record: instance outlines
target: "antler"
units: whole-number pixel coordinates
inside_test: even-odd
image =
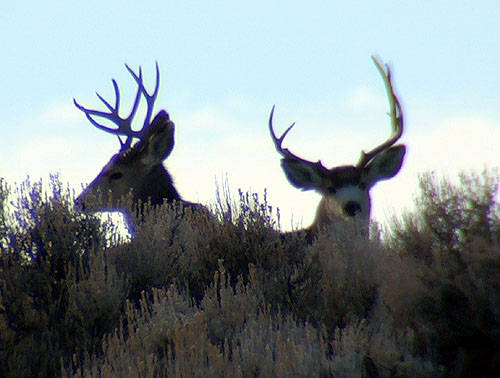
[[[364,167],[371,160],[378,154],[392,146],[401,136],[403,132],[404,121],[400,103],[394,92],[391,77],[391,72],[390,68],[387,64],[383,65],[375,56],[371,56],[384,81],[388,95],[390,107],[390,113],[393,130],[392,134],[389,139],[369,152],[362,151],[360,159],[358,162],[356,167],[360,169]]]
[[[120,152],[130,148],[133,138],[141,139],[145,130],[150,123],[152,113],[155,101],[158,93],[160,81],[159,67],[156,61],[156,82],[154,92],[150,95],[144,86],[142,73],[142,69],[140,66],[138,75],[125,63],[127,69],[137,83],[138,88],[131,112],[128,117],[124,118],[119,116],[120,97],[119,87],[115,79],[112,79],[115,95],[115,105],[113,106],[98,93],[96,92],[97,96],[104,104],[108,108],[109,112],[100,111],[86,108],[81,105],[74,98],[74,103],[77,108],[84,112],[90,122],[99,129],[118,136],[121,146]],[[146,100],[147,106],[147,110],[143,125],[141,129],[136,131],[132,129],[132,121],[138,107],[140,100],[142,94]],[[95,116],[107,119],[116,124],[117,128],[108,127],[98,122],[93,118]],[[127,136],[125,143],[121,140],[120,135]]]
[[[292,123],[278,139],[274,131],[272,123],[274,114],[275,106],[273,105],[270,115],[269,122],[269,129],[274,143],[277,151],[282,155],[284,159],[296,161],[306,163],[313,165],[318,165],[322,167],[321,161],[315,163],[301,158],[294,154],[287,148],[282,148],[282,143],[285,137],[295,124],[296,123]]]

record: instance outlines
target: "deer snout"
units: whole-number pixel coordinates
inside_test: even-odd
[[[74,206],[77,211],[84,212],[88,212],[90,211],[92,206],[89,206],[88,199],[87,191],[84,190],[75,200],[74,202]],[[87,202],[86,200],[87,197]]]
[[[84,201],[82,199],[81,195],[76,198],[74,203],[75,209],[77,209],[79,211],[85,212],[86,207]]]
[[[354,201],[350,201],[344,206],[344,210],[345,214],[351,217],[353,217],[360,213],[361,213],[362,210],[360,204]]]

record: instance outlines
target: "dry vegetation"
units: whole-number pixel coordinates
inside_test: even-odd
[[[280,234],[278,216],[263,198],[241,193],[236,203],[222,195],[214,216],[170,206],[148,210],[132,241],[123,240],[113,225],[74,211],[71,196],[54,177],[48,194],[44,194],[41,183],[26,182],[14,192],[0,180],[0,376],[107,376],[161,377],[165,376],[288,377],[421,377],[492,376],[500,370],[500,212],[495,197],[498,179],[491,172],[480,175],[464,175],[456,186],[428,175],[421,179],[422,192],[415,212],[397,219],[387,232],[373,232],[370,241],[358,237],[345,226],[324,232],[313,245],[306,244],[302,233]],[[11,208],[6,204],[14,198]]]

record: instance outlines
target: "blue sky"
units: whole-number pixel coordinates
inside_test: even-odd
[[[56,171],[73,186],[91,181],[119,146],[116,139],[93,128],[71,102],[75,96],[85,106],[100,107],[95,91],[110,99],[114,98],[110,78],[117,78],[125,104],[133,98],[135,87],[123,64],[143,67],[147,84],[154,85],[154,61],[160,64],[161,86],[156,109],[167,108],[176,124],[176,147],[166,163],[183,197],[207,204],[215,199],[215,181],[227,176],[231,187],[260,191],[267,187],[271,202],[281,208],[285,218],[310,223],[319,197],[311,192],[301,192],[289,185],[281,169],[266,128],[271,105],[276,104],[275,128],[283,131],[292,121],[298,123],[285,142],[293,150],[312,160],[320,159],[329,166],[356,162],[361,149],[370,149],[390,134],[385,88],[369,56],[374,53],[393,66],[395,86],[404,106],[407,127],[403,140],[409,147],[404,168],[396,178],[379,184],[372,190],[374,217],[380,221],[413,202],[419,172],[432,170],[454,176],[458,170],[500,166],[500,4],[496,1],[343,1],[274,2],[200,1],[89,1],[81,2],[59,1],[3,3],[0,7],[0,43],[2,50],[0,102],[1,106],[0,175],[12,182],[21,180],[28,174],[36,178]]]

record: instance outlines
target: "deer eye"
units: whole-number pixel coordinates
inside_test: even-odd
[[[123,174],[120,172],[114,172],[116,173],[112,173],[109,177],[110,180],[116,180],[122,178]]]

